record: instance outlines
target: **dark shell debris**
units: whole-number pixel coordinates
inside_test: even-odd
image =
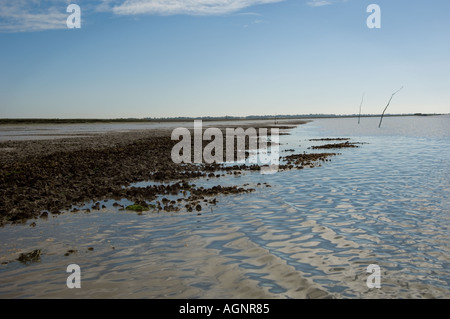
[[[171,158],[171,150],[178,141],[171,140],[170,130],[149,130],[136,132],[109,133],[100,136],[80,137],[38,141],[7,141],[0,144],[0,225],[11,223],[24,223],[31,219],[46,218],[68,212],[88,212],[103,210],[107,201],[112,201],[114,206],[120,210],[137,212],[139,215],[146,211],[155,212],[174,212],[183,211],[200,213],[210,206],[218,204],[218,195],[242,194],[254,192],[255,188],[248,185],[223,187],[219,185],[209,188],[199,187],[189,181],[199,177],[218,178],[227,174],[239,175],[247,171],[259,171],[261,167],[255,164],[251,165],[195,164],[175,164]],[[339,153],[304,153],[281,156],[279,170],[300,169],[319,166]],[[346,139],[343,143],[313,147],[314,149],[329,148],[358,147]],[[160,182],[162,184],[143,187],[130,187],[131,184],[144,181]],[[37,259],[40,255],[36,252],[29,256],[23,256],[22,260]],[[123,199],[130,201],[135,204],[126,206],[119,202]],[[90,207],[86,207],[86,203],[93,203]],[[33,222],[30,226],[35,227],[37,223]],[[167,197],[178,197],[173,200]],[[1,153],[1,149],[9,150]]]

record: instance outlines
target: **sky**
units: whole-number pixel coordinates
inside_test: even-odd
[[[326,114],[357,114],[362,101],[362,114],[381,114],[393,93],[403,87],[393,98],[387,112],[392,114],[415,113],[450,113],[450,0],[149,0],[0,0],[0,118],[119,118]],[[74,11],[66,11],[70,3],[80,7],[80,28],[68,28],[67,19]],[[380,8],[379,19],[375,19],[374,12],[366,9],[374,3]],[[381,23],[379,28],[369,28],[368,21]]]

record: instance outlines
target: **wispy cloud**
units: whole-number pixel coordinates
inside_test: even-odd
[[[67,16],[66,9],[70,1],[52,0],[18,0],[12,1],[4,0],[0,0],[0,32],[15,32],[38,31],[60,29],[67,28],[66,23]]]
[[[122,4],[116,5],[112,7],[112,11],[117,14],[122,15],[150,14],[167,15],[185,14],[188,15],[216,15],[232,13],[256,5],[274,3],[280,2],[285,0],[125,0]]]
[[[70,3],[77,3],[81,8],[83,13],[96,12],[110,12],[116,15],[138,15],[142,14],[169,15],[183,14],[188,15],[219,15],[223,14],[236,13],[247,8],[259,5],[281,2],[287,0],[80,0],[76,1],[70,0],[0,0],[0,32],[22,32],[39,31],[61,29],[67,28],[66,21],[69,14],[65,11]],[[259,14],[250,12],[246,13],[241,14],[257,15]]]
[[[332,2],[325,0],[313,0],[308,2],[307,1],[307,5],[314,7],[317,7],[324,6],[332,4]]]
[[[244,12],[240,13],[236,13],[236,16],[262,16],[262,14],[254,12]]]
[[[348,1],[349,0],[311,0],[305,3],[308,4],[306,5],[313,7],[320,7],[330,5],[337,3],[344,3]]]

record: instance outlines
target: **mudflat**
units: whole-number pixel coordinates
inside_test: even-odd
[[[44,140],[10,141],[0,143],[0,226],[9,223],[22,223],[33,218],[46,218],[50,214],[60,214],[65,211],[73,210],[75,206],[91,201],[126,198],[136,202],[130,209],[152,209],[175,211],[181,208],[201,210],[202,202],[215,203],[214,195],[221,193],[232,193],[251,192],[252,189],[241,187],[215,187],[211,189],[197,188],[189,180],[193,178],[205,176],[217,178],[225,174],[238,174],[242,170],[257,170],[261,168],[257,165],[235,165],[225,167],[219,164],[175,164],[171,158],[172,147],[179,141],[171,140],[172,129],[160,128],[126,132],[112,132],[80,137],[74,136],[67,138]],[[252,128],[275,127],[287,130],[307,122],[299,120],[291,120],[274,125],[273,122],[251,123]],[[166,181],[168,185],[154,185],[143,188],[123,187],[139,181]],[[187,195],[177,202],[171,201],[154,201],[159,195],[180,193]],[[251,124],[226,122],[223,127],[247,127]],[[99,205],[94,205],[91,209],[99,209]]]

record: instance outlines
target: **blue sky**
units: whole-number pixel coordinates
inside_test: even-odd
[[[0,0],[0,118],[119,118],[124,117],[231,116],[324,113],[353,114],[358,112],[361,98],[365,94],[362,113],[380,114],[394,91],[404,86],[391,102],[387,113],[448,113],[450,109],[450,3],[446,0],[327,0],[184,0],[99,0],[95,1],[33,0]],[[66,8],[72,2],[81,7],[81,29],[68,29]],[[366,11],[368,4],[378,4],[381,9],[381,29],[369,29],[366,22],[370,14]]]

